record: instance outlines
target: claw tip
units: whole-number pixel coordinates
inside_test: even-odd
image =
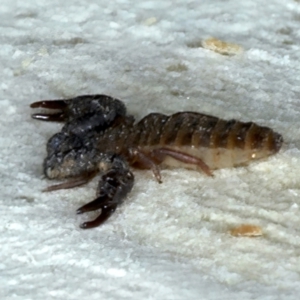
[[[31,108],[35,108],[39,107],[40,103],[41,102],[34,102],[30,104],[30,106]]]
[[[87,229],[88,227],[88,226],[87,222],[83,222],[85,223],[80,224],[80,228],[83,229]]]

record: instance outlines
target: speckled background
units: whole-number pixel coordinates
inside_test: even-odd
[[[300,46],[300,2],[295,0],[262,2],[257,0],[235,1],[81,1],[16,1],[2,0],[0,6],[0,88],[1,125],[0,134],[1,213],[0,238],[0,299],[156,299],[298,299],[300,291],[299,227],[300,159],[300,74],[299,70]],[[285,143],[280,153],[267,160],[241,168],[215,171],[215,178],[209,178],[200,173],[181,169],[163,171],[163,184],[159,185],[153,180],[151,172],[135,171],[135,186],[129,197],[104,226],[88,231],[81,230],[78,224],[95,215],[76,216],[75,209],[94,198],[97,179],[82,188],[42,194],[42,189],[51,183],[43,177],[42,166],[47,139],[61,128],[59,124],[41,123],[31,119],[29,104],[40,99],[54,99],[94,93],[104,93],[124,100],[130,112],[138,118],[152,111],[167,113],[185,110],[199,111],[227,119],[232,118],[249,121],[273,128],[284,136]],[[215,37],[241,46],[245,50],[236,56],[225,56],[200,47],[202,39]],[[234,238],[227,233],[230,228],[243,223],[260,225],[264,234],[258,238]]]

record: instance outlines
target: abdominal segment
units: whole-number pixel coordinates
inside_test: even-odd
[[[251,161],[267,157],[278,152],[283,142],[282,136],[271,129],[267,127],[263,127],[251,122],[246,123],[234,120],[227,121],[214,117],[192,112],[184,112],[168,116],[160,114],[151,114],[147,116],[135,125],[135,130],[134,141],[145,153],[158,153],[158,149],[168,149],[173,152],[185,154],[199,159],[205,163],[211,169],[215,169],[233,167],[246,164]],[[161,162],[161,164],[169,167],[181,167],[197,169],[195,165],[183,162],[167,154]]]

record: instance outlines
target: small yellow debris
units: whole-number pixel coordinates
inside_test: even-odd
[[[187,71],[188,69],[188,68],[185,64],[181,63],[176,63],[178,64],[174,64],[167,67],[167,71],[172,72],[180,72]]]
[[[47,49],[46,46],[42,46],[38,51],[37,54],[40,56],[48,56],[49,54]]]
[[[219,53],[223,55],[235,55],[241,53],[243,50],[243,48],[237,44],[229,43],[219,40],[215,38],[210,38],[203,41],[202,42],[202,47],[213,51]]]
[[[23,69],[27,69],[32,62],[33,60],[33,58],[27,58],[23,60],[22,60],[21,64]]]
[[[255,237],[260,236],[262,235],[262,231],[261,227],[255,225],[247,224],[242,224],[230,230],[230,234],[233,236],[240,237],[244,236],[249,237]]]
[[[144,21],[144,25],[149,26],[151,26],[155,24],[156,22],[157,24],[157,19],[155,17],[151,17],[149,18]]]

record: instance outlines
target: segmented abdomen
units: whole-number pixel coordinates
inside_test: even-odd
[[[282,136],[271,129],[267,127],[263,127],[251,122],[246,123],[234,120],[227,121],[212,116],[191,112],[181,112],[168,116],[156,113],[149,114],[134,126],[134,136],[133,141],[134,145],[142,147],[147,152],[160,147],[173,149],[200,158],[212,169],[236,166],[247,163],[252,160],[263,158],[278,152],[283,142]],[[165,164],[179,166],[173,160],[168,159]]]

